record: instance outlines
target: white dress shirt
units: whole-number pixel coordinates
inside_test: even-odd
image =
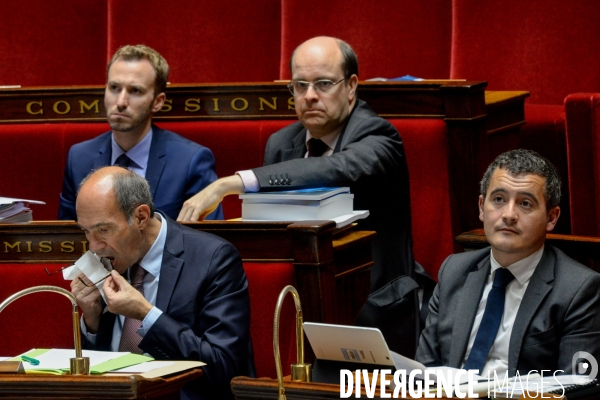
[[[543,254],[544,245],[539,250],[527,257],[506,267],[516,278],[506,286],[505,304],[501,322],[494,342],[491,348],[483,369],[479,374],[487,378],[488,372],[493,379],[493,371],[496,371],[498,378],[503,379],[508,369],[508,358],[510,338],[512,330],[520,304],[532,276]],[[469,355],[485,310],[488,295],[492,287],[495,271],[502,267],[495,259],[491,250],[491,269],[487,279],[472,328],[466,353],[463,362],[463,366]]]

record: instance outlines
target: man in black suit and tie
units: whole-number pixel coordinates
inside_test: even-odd
[[[250,311],[247,281],[239,254],[232,245],[220,237],[181,226],[159,210],[155,212],[148,182],[136,173],[116,166],[100,168],[84,179],[77,195],[76,205],[78,224],[85,233],[91,251],[111,262],[113,270],[102,285],[106,302],[102,298],[96,286],[83,275],[71,282],[71,289],[83,313],[82,336],[86,348],[107,351],[126,351],[149,354],[159,360],[193,360],[205,362],[203,378],[185,385],[181,393],[184,399],[231,399],[230,380],[237,375],[253,376],[255,372],[250,335]]]
[[[439,272],[438,284],[429,303],[429,315],[417,349],[416,359],[427,366],[444,366],[479,370],[481,375],[493,377],[495,371],[499,377],[528,374],[532,370],[561,371],[568,374],[578,373],[577,360],[584,351],[600,361],[600,274],[574,261],[558,249],[545,243],[546,233],[553,229],[560,215],[559,207],[561,182],[556,170],[549,161],[532,151],[514,150],[500,155],[488,168],[482,180],[479,201],[480,216],[490,248],[453,255],[447,258]]]
[[[375,265],[371,272],[371,291],[376,291],[399,276],[413,277],[415,268],[412,251],[411,222],[408,169],[402,141],[396,129],[386,120],[380,117],[363,101],[357,99],[358,73],[358,60],[352,48],[341,40],[329,37],[316,37],[303,43],[294,51],[290,63],[292,79],[288,86],[294,97],[295,107],[299,121],[275,133],[269,138],[266,148],[263,167],[255,168],[218,180],[185,202],[177,220],[186,221],[204,219],[226,195],[260,191],[289,190],[314,187],[349,186],[354,196],[354,209],[369,210],[371,216],[358,222],[361,229],[377,231],[377,236],[373,243],[373,254]]]

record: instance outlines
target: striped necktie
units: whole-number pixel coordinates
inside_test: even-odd
[[[137,330],[142,326],[142,322],[143,321],[131,318],[125,318],[123,326],[121,338],[118,351],[127,351],[133,353],[142,354],[142,350],[138,346],[142,339]],[[144,294],[143,285],[143,280],[147,272],[138,264],[134,264],[130,269],[131,285],[143,295]]]

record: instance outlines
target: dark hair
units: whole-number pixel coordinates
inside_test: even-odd
[[[147,205],[150,210],[150,217],[154,217],[154,205],[149,184],[146,179],[134,172],[128,171],[124,174],[117,174],[113,175],[113,187],[115,191],[118,205],[120,209],[131,223],[135,208],[141,205]]]
[[[358,75],[358,61],[356,53],[348,43],[338,38],[334,38],[337,42],[339,48],[342,54],[342,59],[341,68],[344,74],[344,79],[349,79],[353,75]],[[293,52],[289,62],[289,69],[292,73],[292,65],[294,57],[299,46]]]
[[[345,79],[349,79],[353,75],[358,75],[358,60],[356,54],[350,45],[341,39],[337,39],[337,41],[339,48],[342,53],[342,63],[341,67],[344,73]]]
[[[485,199],[492,176],[496,169],[504,169],[515,175],[520,174],[533,174],[546,178],[544,190],[547,210],[559,205],[561,196],[561,179],[555,167],[546,158],[531,150],[518,149],[503,153],[496,158],[489,166],[484,174],[480,184],[480,193]]]
[[[154,206],[150,188],[148,181],[136,173],[123,168],[123,171],[119,173],[114,173],[110,175],[115,193],[118,207],[124,214],[127,218],[130,225],[133,221],[133,215],[135,208],[141,205],[147,205],[150,210],[150,217],[154,217]],[[87,181],[92,174],[101,169],[107,167],[101,167],[89,173],[79,184],[78,193],[81,188]]]
[[[154,95],[155,97],[166,90],[167,83],[170,70],[167,61],[155,50],[143,44],[137,45],[126,45],[119,48],[112,57],[107,66],[107,81],[108,79],[108,73],[113,63],[119,59],[126,61],[136,61],[147,60],[152,66],[156,74],[155,82]]]

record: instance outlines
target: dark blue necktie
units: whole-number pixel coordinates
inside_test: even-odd
[[[131,164],[131,159],[124,153],[123,153],[116,159],[114,164],[112,165],[120,166],[126,168],[128,168]]]
[[[505,290],[508,284],[514,279],[514,275],[506,268],[500,268],[496,270],[493,284],[488,296],[484,313],[473,346],[466,362],[463,368],[469,370],[473,370],[477,369],[481,373],[492,345],[494,343],[503,314],[505,299]]]

